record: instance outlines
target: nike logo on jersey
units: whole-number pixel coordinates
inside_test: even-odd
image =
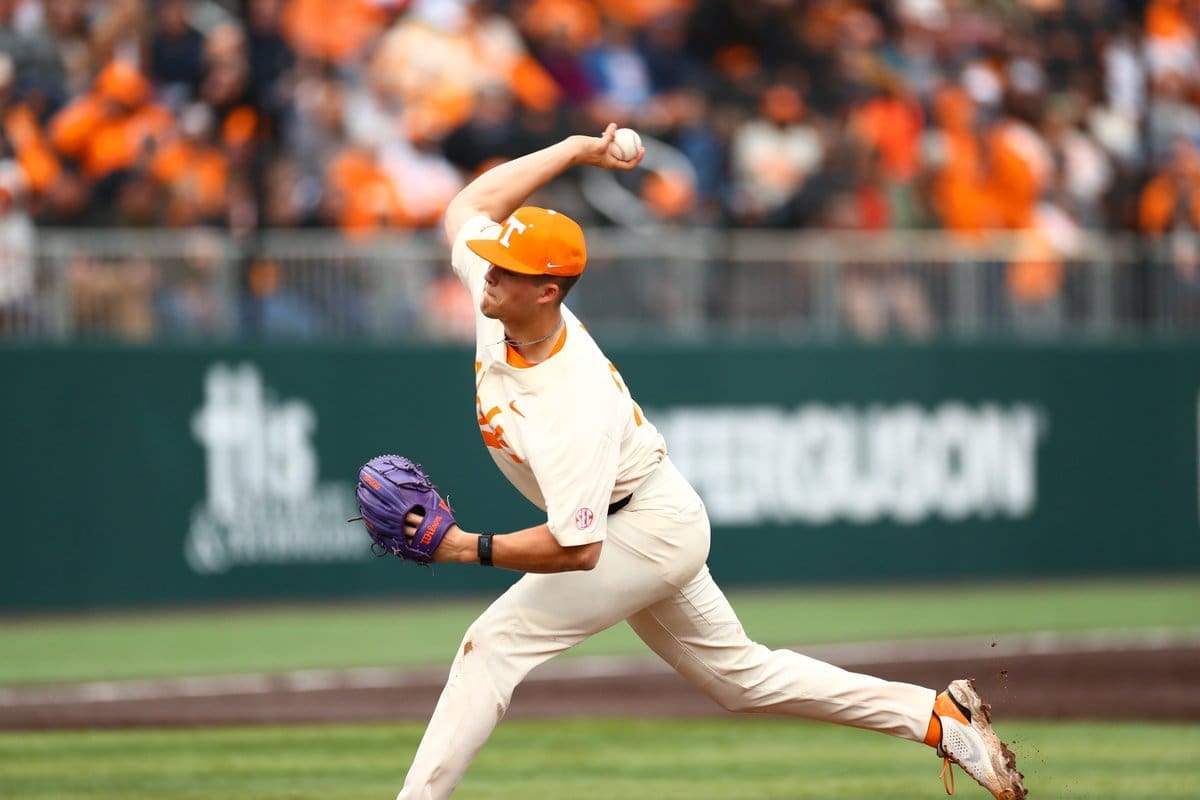
[[[515,405],[515,400],[509,402],[509,408],[515,413],[524,418],[525,416]]]

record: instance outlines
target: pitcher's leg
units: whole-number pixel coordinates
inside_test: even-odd
[[[492,605],[468,630],[461,642],[446,682],[414,758],[397,800],[431,800],[449,797],[505,712],[514,688],[529,670],[554,654],[542,646],[530,647],[537,641],[531,637],[512,635],[519,618],[511,609]],[[561,651],[576,642],[562,639],[550,639]]]
[[[734,711],[771,712],[874,730],[921,742],[928,729],[935,696],[933,690],[905,683],[893,682],[848,671],[786,649],[773,650],[749,640],[726,597],[705,568],[683,590],[628,618],[632,628],[660,657],[725,708]]]
[[[677,591],[662,579],[655,567],[618,547],[606,545],[598,565],[592,571],[542,575],[526,575],[490,606],[469,628],[458,650],[447,681],[397,800],[434,800],[449,797],[507,709],[513,690],[533,668],[590,636],[626,618],[630,614]]]

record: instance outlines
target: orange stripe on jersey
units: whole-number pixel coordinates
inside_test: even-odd
[[[488,448],[502,450],[516,463],[522,463],[522,459],[513,452],[508,444],[504,439],[504,430],[502,425],[492,425],[492,420],[503,411],[499,406],[491,408],[485,415],[480,408],[477,421],[480,427],[481,437]],[[477,396],[477,408],[479,401]]]
[[[522,464],[522,459],[514,453],[511,450],[503,437],[504,431],[502,426],[496,426],[494,432],[486,428],[480,429],[482,439],[488,448],[504,451],[511,459],[515,463]]]
[[[534,364],[528,361],[515,349],[510,345],[506,344],[506,363],[511,366],[522,369],[534,366]]]
[[[517,350],[510,345],[506,344],[506,362],[511,366],[522,369],[535,366],[535,362],[530,362],[523,357]],[[565,344],[567,333],[565,325],[547,359],[561,351]]]
[[[618,369],[612,362],[609,362],[611,376],[619,392],[623,393],[627,393],[627,388],[622,384]],[[641,426],[644,422],[643,414],[637,403],[631,399],[633,417],[636,425]]]
[[[481,429],[481,435],[486,446],[490,448],[503,450],[505,444],[498,434],[485,429]]]
[[[612,362],[609,362],[610,372],[610,376],[619,391],[624,392],[624,387],[618,378],[618,370]]]

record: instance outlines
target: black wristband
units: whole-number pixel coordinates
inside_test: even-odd
[[[493,534],[487,533],[481,534],[477,537],[477,550],[480,566],[493,566],[492,556]]]

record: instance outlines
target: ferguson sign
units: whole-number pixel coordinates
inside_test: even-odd
[[[860,407],[807,404],[791,410],[777,407],[674,407],[649,415],[667,439],[672,459],[702,495],[715,525],[752,525],[766,523],[894,522],[913,525],[934,517],[951,520],[1027,517],[1037,503],[1037,448],[1048,427],[1044,413],[1029,404],[971,406],[950,400],[929,410],[912,404]]]

